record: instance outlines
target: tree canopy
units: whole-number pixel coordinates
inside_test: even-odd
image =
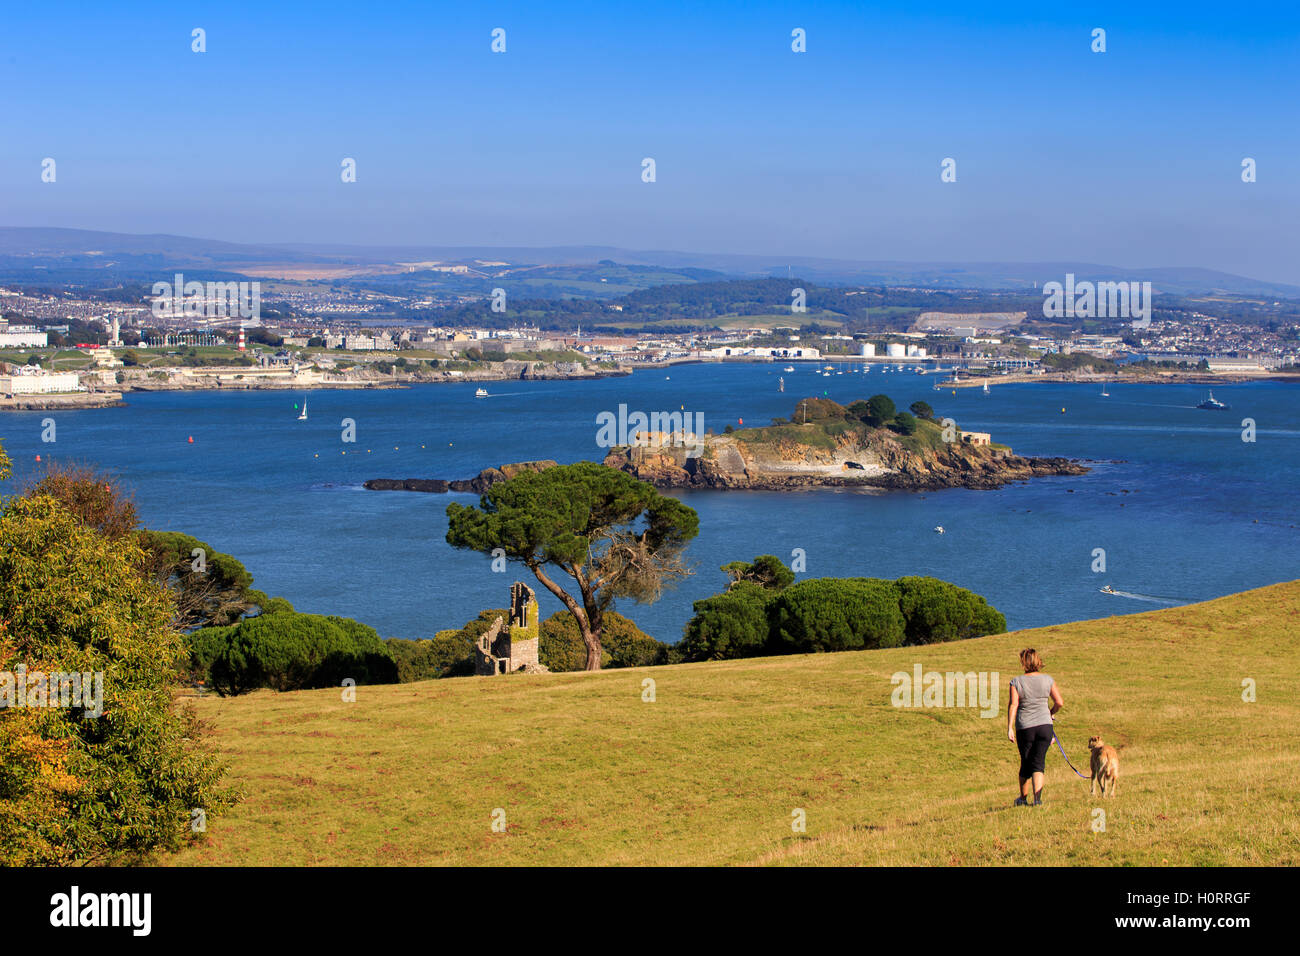
[[[578,626],[587,650],[586,669],[600,670],[603,615],[622,596],[647,604],[690,573],[683,562],[683,549],[698,534],[698,517],[693,509],[623,472],[590,461],[522,473],[494,485],[481,497],[479,508],[453,503],[447,509],[449,524],[446,541],[453,546],[492,555],[497,550],[528,568],[542,585],[563,602]],[[549,575],[548,569],[556,569],[573,579],[579,593],[576,599]]]
[[[81,706],[7,706],[0,718],[0,863],[15,865],[56,865],[139,862],[158,850],[175,850],[189,834],[192,809],[200,808],[210,815],[229,804],[230,795],[218,786],[222,764],[203,744],[203,731],[191,709],[176,709],[173,697],[184,645],[171,626],[172,602],[167,591],[138,573],[143,554],[129,537],[109,538],[84,524],[53,497],[10,497],[0,510],[0,672],[15,673],[25,666],[28,685],[39,674],[78,674],[82,682]],[[2,680],[0,694],[16,694],[16,681]],[[99,705],[88,699],[95,681]]]

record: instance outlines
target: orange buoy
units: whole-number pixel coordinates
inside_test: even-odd
[[[191,444],[195,442],[192,436],[188,436],[187,442]]]
[[[35,457],[35,461],[37,462],[41,462],[41,457],[38,453]]]

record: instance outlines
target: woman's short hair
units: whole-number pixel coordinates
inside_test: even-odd
[[[1040,671],[1043,666],[1042,659],[1036,650],[1032,648],[1026,648],[1020,652],[1019,657],[1022,667],[1026,673],[1031,673]]]

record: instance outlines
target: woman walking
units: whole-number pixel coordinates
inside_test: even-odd
[[[1028,806],[1031,782],[1034,796],[1033,805],[1041,805],[1044,780],[1044,759],[1054,737],[1052,717],[1063,705],[1062,696],[1052,677],[1042,672],[1043,662],[1035,649],[1028,648],[1021,651],[1019,657],[1024,672],[1010,681],[1007,738],[1017,744],[1020,755],[1019,782],[1020,795],[1014,802],[1014,806]]]

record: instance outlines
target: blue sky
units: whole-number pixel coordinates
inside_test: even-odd
[[[1300,283],[1300,11],[1297,4],[1081,3],[1064,12],[1043,3],[601,4],[543,3],[10,4],[0,45],[0,87],[7,91],[0,147],[0,223],[183,234],[240,241],[541,245],[608,244],[634,248],[906,260],[1083,260],[1128,266],[1205,266],[1262,278]],[[357,183],[339,181],[342,158],[357,159]],[[957,160],[957,183],[940,183],[940,161]],[[207,30],[207,53],[190,52],[192,28]],[[1258,182],[1241,183],[1242,158],[1257,160]],[[44,157],[57,160],[57,183],[39,181]],[[642,157],[656,159],[657,182],[641,182]],[[794,27],[807,30],[807,53],[789,49]],[[1091,30],[1106,29],[1107,52],[1091,53]],[[507,30],[504,55],[489,50],[494,27]]]

